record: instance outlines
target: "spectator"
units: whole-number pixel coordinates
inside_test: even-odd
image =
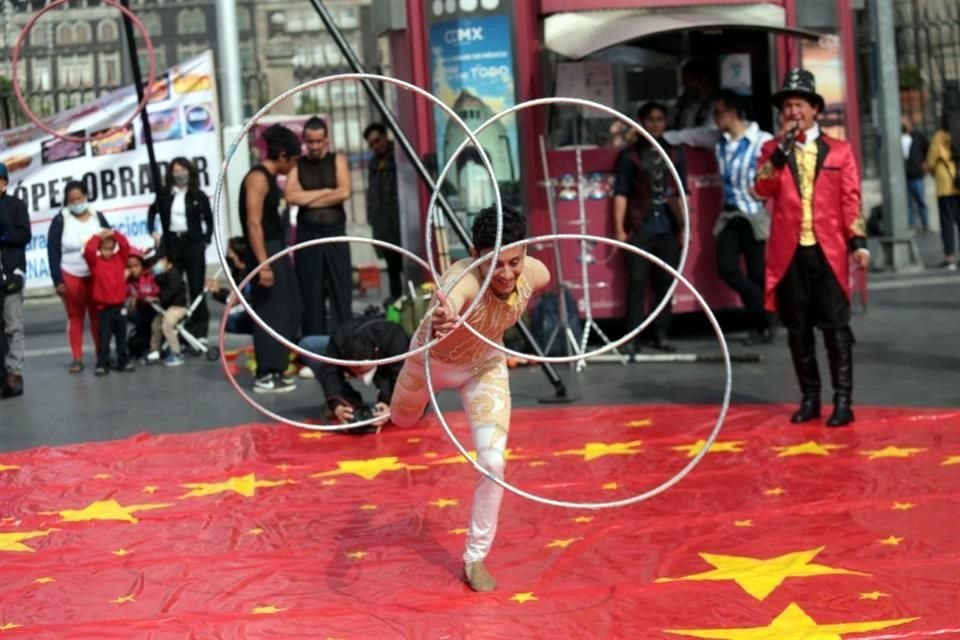
[[[945,257],[940,266],[952,271],[957,270],[956,234],[960,226],[960,189],[957,185],[958,164],[951,151],[951,138],[948,117],[944,112],[940,127],[931,140],[926,160],[926,168],[935,178],[942,240]]]
[[[373,154],[368,166],[367,219],[372,228],[374,238],[397,245],[401,245],[400,215],[394,142],[387,137],[387,131],[383,124],[373,123],[364,130],[364,137]],[[378,248],[376,252],[386,260],[391,301],[403,296],[403,255],[393,250]]]
[[[739,95],[729,90],[723,90],[713,101],[712,115],[722,135],[716,143],[715,150],[719,171],[723,181],[723,209],[714,228],[718,274],[740,297],[745,307],[753,317],[747,343],[770,342],[773,337],[772,316],[768,317],[763,308],[765,243],[769,235],[770,218],[761,201],[754,196],[753,184],[756,176],[757,162],[763,144],[772,139],[772,135],[760,129],[757,123],[746,120]],[[746,274],[741,267],[741,256],[745,262]]]
[[[662,157],[645,138],[639,138],[635,144],[622,150],[617,157],[614,190],[614,227],[617,240],[628,242],[657,256],[672,266],[676,266],[679,260],[682,217],[679,199],[680,190],[668,172]],[[648,281],[652,280],[653,295],[652,306],[656,306],[664,297],[673,279],[668,274],[640,256],[631,253],[626,257],[628,272],[626,322],[629,331],[638,326],[645,317],[644,306]],[[638,110],[638,120],[649,133],[658,139],[661,145],[669,154],[681,178],[685,182],[685,164],[682,150],[663,141],[661,137],[666,128],[667,114],[666,106],[655,102],[648,102]],[[652,347],[660,351],[671,352],[676,350],[667,340],[670,324],[671,309],[669,302],[653,324]],[[639,350],[640,344],[639,337],[631,347],[631,351]]]
[[[84,249],[84,256],[90,268],[92,281],[91,297],[97,309],[100,334],[95,373],[98,377],[107,375],[109,370],[111,336],[114,340],[117,356],[117,371],[131,372],[135,369],[129,359],[126,339],[126,307],[127,285],[125,275],[126,265],[130,250],[128,241],[122,234],[106,228],[90,238]]]
[[[247,276],[246,264],[241,257],[248,254],[249,248],[243,237],[235,237],[228,240],[227,258],[233,280],[238,284]],[[237,334],[251,334],[253,330],[253,324],[244,308],[238,304],[230,310],[226,325],[226,332]],[[212,293],[212,297],[222,304],[226,305],[232,293],[232,289],[221,287],[217,279],[211,278],[207,286]],[[253,287],[249,285],[243,289],[245,297],[249,297]]]
[[[408,350],[410,338],[399,325],[378,317],[363,317],[350,320],[340,326],[332,336],[306,336],[300,340],[300,346],[315,353],[324,353],[329,357],[347,360],[371,360],[403,354]],[[329,410],[343,423],[355,422],[354,410],[365,404],[361,395],[347,380],[349,376],[368,386],[372,384],[378,391],[374,414],[378,415],[387,411],[403,361],[377,367],[369,366],[339,366],[308,360],[310,367],[322,385]],[[374,430],[361,427],[364,431]]]
[[[267,159],[252,168],[245,177],[241,187],[239,213],[249,251],[242,261],[252,269],[284,249],[288,218],[283,193],[277,184],[276,176],[289,174],[295,167],[300,153],[300,143],[295,133],[280,125],[274,125],[264,131],[263,136],[267,149]],[[260,271],[252,292],[252,305],[257,314],[276,331],[289,340],[295,337],[301,312],[298,284],[290,259],[285,257],[274,262]],[[253,390],[258,393],[281,393],[295,390],[295,382],[283,375],[288,365],[288,351],[258,326],[253,329],[254,350],[258,368]]]
[[[288,176],[285,189],[286,200],[291,204],[300,206],[297,216],[297,242],[346,235],[346,216],[343,203],[351,197],[350,173],[346,157],[330,150],[326,123],[318,117],[312,117],[304,125],[303,136],[308,155],[298,159]],[[338,326],[352,317],[352,292],[353,278],[349,244],[344,242],[307,248],[299,251],[295,263],[303,304],[302,330],[304,335],[327,335],[335,331]],[[328,298],[330,308],[328,322],[327,305]]]
[[[149,211],[147,221],[148,229],[158,244],[162,241],[169,260],[178,271],[186,275],[189,302],[202,294],[206,276],[206,247],[210,244],[213,231],[213,215],[208,197],[200,188],[198,171],[186,157],[176,157],[168,165],[164,188],[158,191],[156,198]],[[187,330],[201,342],[206,343],[209,324],[209,312],[205,299],[200,302],[188,321]],[[161,231],[156,230],[156,217],[160,218]]]
[[[917,221],[918,217],[922,232],[926,234],[929,230],[928,214],[924,179],[925,173],[924,167],[929,146],[927,139],[920,133],[912,131],[912,124],[909,118],[905,116],[902,120],[902,129],[901,144],[903,153],[908,191],[908,224],[913,229],[917,229]]]
[[[132,247],[127,262],[127,319],[133,325],[134,329],[128,340],[128,348],[131,358],[142,358],[148,354],[153,321],[157,312],[149,302],[159,297],[159,288],[151,270],[145,268],[143,253]]]
[[[23,392],[23,378],[25,339],[23,312],[24,286],[26,267],[25,249],[32,237],[29,215],[25,203],[6,192],[9,179],[7,166],[0,162],[0,270],[4,275],[4,293],[0,302],[2,309],[2,332],[5,345],[2,362],[4,366],[0,373],[0,397],[20,396]]]
[[[671,125],[673,129],[690,129],[708,125],[710,118],[711,99],[714,94],[716,85],[716,67],[713,61],[705,58],[695,58],[687,62],[682,69],[682,77],[683,91],[676,104],[674,121]]]
[[[165,339],[170,353],[162,361],[165,367],[175,367],[183,364],[183,359],[177,326],[187,313],[186,304],[186,291],[182,275],[161,251],[157,255],[152,270],[159,289],[159,296],[156,301],[162,310],[162,314],[159,310],[152,323],[151,329],[150,352],[147,357],[147,364],[154,364],[161,361],[161,346]]]
[[[63,299],[68,319],[68,335],[73,359],[68,369],[71,374],[81,373],[85,369],[82,361],[84,316],[89,315],[92,334],[96,350],[99,351],[99,325],[92,297],[92,285],[89,267],[83,256],[83,249],[91,237],[109,226],[103,215],[89,208],[87,187],[83,182],[71,181],[65,187],[65,199],[68,206],[53,218],[48,231],[47,248],[50,273],[58,295]]]

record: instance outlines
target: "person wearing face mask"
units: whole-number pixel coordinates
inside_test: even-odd
[[[32,236],[29,214],[25,203],[7,192],[9,176],[7,167],[0,162],[0,273],[4,274],[3,283],[4,291],[0,293],[0,306],[2,310],[2,329],[0,339],[5,345],[0,373],[0,397],[12,397],[23,394],[23,374],[25,345],[23,314],[23,291],[26,268],[26,246],[30,243]]]
[[[206,278],[206,247],[210,244],[213,231],[213,218],[209,198],[200,188],[198,171],[186,157],[176,157],[168,165],[164,188],[160,190],[148,213],[147,226],[156,243],[162,243],[169,260],[179,272],[186,275],[188,288],[188,300],[191,302],[202,293]],[[188,321],[187,331],[205,343],[208,332],[209,312],[205,300],[202,300]],[[160,228],[155,225],[159,216]]]
[[[288,202],[299,207],[297,215],[297,242],[326,237],[346,235],[346,216],[343,203],[351,197],[351,187],[348,163],[346,157],[330,150],[327,127],[323,120],[314,116],[304,124],[303,139],[307,154],[299,159],[287,178],[285,193]],[[341,324],[352,317],[352,295],[353,279],[349,243],[334,243],[307,248],[298,252],[295,265],[303,303],[301,327],[304,335],[330,335]],[[329,315],[326,307],[329,300]]]
[[[399,325],[379,317],[362,317],[349,320],[339,326],[332,336],[315,335],[303,337],[299,343],[302,348],[338,359],[358,361],[391,357],[405,353],[408,349],[409,337]],[[351,377],[366,386],[375,386],[377,390],[377,402],[374,409],[374,415],[383,414],[387,411],[397,378],[403,365],[403,361],[379,366],[338,366],[307,359],[308,364],[323,388],[329,410],[341,423],[356,422],[355,409],[365,403],[362,396],[347,380]],[[355,433],[366,433],[376,430],[376,424],[349,431]]]
[[[161,346],[165,340],[169,351],[161,363],[167,367],[181,366],[184,362],[178,333],[177,326],[186,314],[187,297],[182,275],[175,267],[161,248],[155,254],[151,267],[159,293],[156,301],[162,310],[154,317],[151,327],[150,350],[146,359],[146,364],[156,364],[161,362]]]
[[[67,183],[64,191],[66,207],[52,219],[48,232],[47,249],[50,272],[57,293],[63,300],[68,320],[68,337],[73,359],[68,370],[72,375],[84,371],[83,356],[84,315],[89,315],[91,331],[96,349],[99,349],[99,325],[96,307],[93,299],[91,271],[83,255],[83,250],[89,240],[103,229],[110,229],[109,225],[103,215],[90,209],[88,201],[88,190],[84,182],[72,181]]]
[[[792,69],[786,73],[782,89],[771,97],[780,111],[782,124],[776,139],[763,145],[755,185],[756,194],[767,200],[771,218],[765,278],[765,306],[768,311],[778,311],[788,334],[788,342],[802,397],[800,407],[791,417],[793,424],[819,419],[821,382],[816,357],[814,327],[822,330],[834,392],[834,409],[827,421],[827,427],[841,427],[854,421],[852,406],[854,337],[850,328],[850,257],[864,269],[869,263],[861,201],[859,172],[849,143],[824,135],[817,122],[825,101],[817,92],[813,74],[803,69]]]

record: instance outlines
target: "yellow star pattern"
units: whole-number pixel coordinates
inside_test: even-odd
[[[787,492],[782,488],[776,487],[765,490],[765,495],[775,496],[779,496],[784,494]]]
[[[738,453],[743,452],[743,447],[747,441],[715,441],[709,449],[708,454],[717,453]],[[701,452],[706,445],[706,440],[702,439],[693,444],[670,447],[675,451],[687,451],[687,458],[692,458]]]
[[[512,596],[509,600],[522,604],[529,601],[535,601],[539,599],[534,596],[534,592],[524,592],[522,593],[517,593]]]
[[[356,551],[345,553],[345,556],[351,559],[357,559],[355,560],[361,559],[370,553],[360,550]]]
[[[906,511],[916,507],[917,506],[913,503],[906,502],[908,503],[895,502],[891,508],[893,510]]]
[[[903,540],[904,538],[891,535],[888,538],[877,541],[881,544],[895,546],[899,545]]]
[[[330,434],[320,432],[309,432],[301,434],[301,439],[316,440],[322,439],[328,436]]]
[[[552,541],[544,546],[547,548],[565,548],[569,546],[575,542],[583,539],[580,537],[574,537],[576,538],[564,539],[557,539]]]
[[[257,536],[263,533],[263,529],[261,528],[252,528],[244,533],[246,534],[244,535],[250,535]]]
[[[889,597],[889,594],[883,593],[878,591],[874,591],[869,593],[860,593],[860,600],[867,600],[867,599],[875,601],[882,597]]]
[[[0,464],[0,472],[10,470],[14,470],[22,468],[18,465],[10,465]]]
[[[112,477],[112,475],[111,474],[103,473],[99,473],[92,476],[96,479],[108,479]]]
[[[0,625],[0,631],[12,630],[12,629],[21,627],[22,626],[11,622],[10,623],[6,623],[2,625]]]
[[[135,602],[136,600],[134,595],[130,594],[131,595],[122,596],[110,601],[111,603],[118,604],[122,604],[128,602]]]
[[[429,504],[438,508],[443,509],[452,506],[456,506],[459,504],[457,499],[448,499],[440,498],[437,500],[429,503]]]
[[[149,485],[144,487],[143,492],[151,495],[155,493],[158,487],[151,485]]]
[[[435,452],[427,452],[423,454],[425,458],[430,458],[430,459],[438,457],[439,454]]]
[[[543,466],[547,464],[547,462],[540,460],[535,460],[528,463],[529,468],[530,467],[538,467]]]
[[[802,444],[786,446],[777,446],[772,449],[778,452],[777,457],[788,457],[804,455],[829,456],[834,451],[847,448],[847,445],[822,444],[811,440]]]
[[[411,437],[406,440],[406,442],[412,444],[419,443],[422,439],[418,437]]]
[[[326,486],[331,486],[336,484],[336,479],[329,479],[321,481],[321,485]]]
[[[953,455],[951,456],[947,456],[940,466],[947,466],[960,464],[960,455]]]
[[[246,497],[254,497],[257,488],[266,487],[274,487],[289,484],[295,484],[294,480],[286,479],[277,481],[263,480],[257,480],[254,473],[243,476],[232,477],[224,481],[215,483],[188,483],[181,486],[192,490],[179,498],[198,497],[207,496],[225,492],[233,492]]]
[[[371,480],[375,478],[381,473],[388,471],[415,470],[427,469],[429,467],[418,465],[411,465],[399,462],[398,457],[383,457],[365,460],[359,460],[337,461],[338,469],[310,475],[311,478],[349,474],[358,476],[366,480]]]
[[[591,461],[609,455],[632,455],[643,452],[639,450],[642,445],[642,441],[638,440],[633,440],[635,441],[611,443],[594,442],[586,443],[583,449],[579,449],[567,450],[553,453],[555,456],[572,455],[583,456],[585,461]]]
[[[137,523],[138,519],[130,514],[140,511],[152,510],[170,507],[173,503],[158,503],[123,506],[114,499],[95,502],[80,510],[65,510],[58,512],[64,521],[71,522],[76,522],[98,520],[113,520]]]
[[[468,529],[466,528],[456,528],[451,530],[447,532],[453,534],[458,535],[464,535],[468,533]]]
[[[21,541],[39,537],[43,537],[59,529],[49,529],[41,531],[20,532],[8,533],[0,533],[0,552],[8,551],[11,552],[34,552],[34,549],[22,543]]]
[[[251,614],[273,614],[288,610],[290,608],[278,608],[273,605],[264,605],[255,607],[251,610]]]
[[[763,627],[719,629],[677,630],[666,630],[667,633],[705,639],[734,640],[842,640],[842,634],[872,631],[905,624],[918,618],[907,618],[876,621],[826,624],[820,625],[812,619],[796,603],[792,603],[767,626]]]
[[[746,592],[758,600],[764,600],[788,578],[798,578],[828,575],[857,575],[866,576],[870,574],[810,563],[826,547],[820,547],[815,549],[791,553],[767,559],[700,553],[700,557],[716,569],[679,578],[659,578],[655,582],[698,581],[719,581],[732,580]]]
[[[378,509],[378,506],[374,504],[365,504],[361,506],[360,505],[359,510],[368,511],[373,511]]]
[[[602,489],[607,490],[616,490],[620,487],[619,486],[617,482],[612,482],[602,485]]]
[[[639,419],[637,420],[633,420],[626,423],[626,427],[637,428],[641,428],[653,426],[653,419]]]
[[[51,583],[56,581],[51,577],[42,577],[34,580],[33,582],[37,584],[46,584]]]
[[[867,456],[869,460],[884,458],[908,458],[920,452],[926,451],[926,448],[902,448],[894,446],[888,446],[882,449],[861,451],[860,455]]]
[[[587,523],[591,522],[594,518],[595,517],[585,516],[580,516],[573,519],[574,523]]]
[[[120,549],[111,551],[114,555],[120,556],[124,556],[129,554],[130,552],[125,549],[121,548]]]
[[[752,527],[753,525],[752,520],[748,519],[746,520],[734,520],[734,527]]]

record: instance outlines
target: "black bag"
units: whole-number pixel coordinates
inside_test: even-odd
[[[568,353],[566,345],[567,338],[558,330],[559,322],[559,299],[556,292],[550,292],[543,295],[538,303],[534,313],[533,323],[534,327],[533,332],[535,337],[548,356],[562,356]],[[582,326],[576,301],[573,295],[569,290],[565,290],[567,322],[577,342],[580,342],[582,335]],[[548,342],[556,329],[557,333],[549,347],[549,351],[546,351]]]

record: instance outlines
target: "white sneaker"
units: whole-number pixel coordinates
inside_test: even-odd
[[[314,371],[308,366],[303,366],[299,371],[298,375],[302,379],[314,379],[315,375]]]
[[[278,374],[265,374],[256,378],[253,389],[255,393],[284,393],[293,391],[296,387],[295,383],[285,380]]]
[[[152,351],[147,355],[146,360],[147,364],[158,364],[161,360],[160,351]]]

